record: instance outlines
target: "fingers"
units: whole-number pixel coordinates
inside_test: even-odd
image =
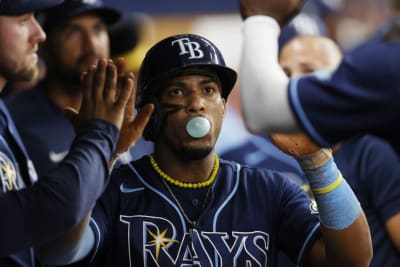
[[[134,84],[132,89],[125,108],[125,118],[133,118],[134,114],[135,106],[136,88],[136,87]],[[127,74],[128,78],[132,80],[132,81],[136,81],[134,79],[134,74],[130,72],[130,73]]]
[[[100,59],[95,70],[93,82],[92,90],[92,95],[93,99],[99,100],[103,98],[103,94],[106,81],[106,70],[108,69],[108,65],[109,65],[106,59]]]
[[[110,60],[107,62],[106,73],[104,89],[102,97],[104,97],[110,103],[114,103],[117,92],[117,78],[118,80],[117,73],[117,69],[113,62]]]
[[[125,119],[122,126],[118,142],[117,147],[115,152],[120,154],[128,150],[131,146],[135,144],[140,137],[142,136],[144,129],[148,122],[154,109],[154,104],[148,104],[141,109],[135,119],[129,120],[130,119]]]
[[[283,26],[297,14],[300,10],[303,4],[304,0],[239,0],[239,7],[242,18],[245,19],[250,16],[259,15],[264,15],[272,17],[276,19],[281,26]]]
[[[140,109],[133,123],[134,125],[131,127],[135,127],[137,130],[139,135],[141,136],[150,118],[152,113],[154,110],[154,105],[152,104],[146,104]]]
[[[86,101],[87,99],[91,99],[92,95],[92,89],[93,77],[95,69],[95,68],[96,67],[92,66],[90,67],[89,67],[88,71],[82,74],[81,78],[82,80],[81,85],[82,83],[82,90],[83,94],[82,105],[86,106]]]
[[[117,108],[125,108],[129,99],[130,99],[135,96],[131,96],[133,89],[134,85],[134,81],[131,76],[129,76],[127,75],[124,80],[123,84],[120,89],[120,92],[118,92],[118,96],[115,102],[116,109]],[[132,111],[133,113],[133,108],[135,107],[132,107]]]
[[[134,106],[135,98],[133,90],[134,84],[134,78],[133,74],[121,74],[125,69],[123,61],[118,61],[115,65],[112,60],[101,59],[96,66],[91,66],[87,72],[82,74],[82,86],[83,94],[82,105],[79,114],[79,120],[82,121],[95,118],[105,120],[113,124],[120,130],[125,119],[128,119],[128,122],[134,119]],[[120,77],[118,77],[118,73],[120,73]],[[126,105],[129,101],[129,106]]]
[[[119,76],[124,76],[126,72],[126,64],[124,58],[119,58],[116,60],[116,64],[118,75]]]

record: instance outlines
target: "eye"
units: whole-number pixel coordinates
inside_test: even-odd
[[[207,87],[203,89],[205,93],[209,94],[213,94],[215,91],[215,89],[211,87]]]
[[[311,66],[305,66],[303,70],[305,74],[313,73],[316,69],[315,67]]]
[[[107,33],[107,26],[103,23],[97,23],[94,28],[94,32],[96,32],[98,34]]]
[[[30,21],[30,20],[33,16],[33,14],[27,13],[29,14],[24,14],[20,16],[18,16],[18,21],[20,24],[24,24]]]
[[[170,88],[169,90],[168,88],[168,92],[167,90],[169,96],[178,96],[183,95],[183,90],[180,88]]]
[[[67,25],[67,26],[63,28],[62,32],[64,33],[66,37],[70,38],[79,36],[81,32],[81,30],[80,28],[73,25]]]

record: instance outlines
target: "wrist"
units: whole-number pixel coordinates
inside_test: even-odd
[[[333,158],[332,154],[332,150],[328,148],[321,148],[321,149],[314,153],[308,155],[298,156],[297,155],[296,159],[303,170],[303,171],[308,172],[315,170],[322,167],[327,164],[328,161]]]
[[[350,226],[360,215],[360,205],[357,198],[337,167],[333,159],[331,150],[327,149],[321,149],[321,150],[313,154],[301,157],[302,168],[306,175],[317,204],[321,220],[321,224],[330,229],[335,230],[342,230]]]
[[[270,29],[270,31],[275,32],[278,37],[280,33],[280,27],[278,21],[273,17],[265,15],[257,14],[253,14],[255,15],[248,16],[244,21],[245,27],[250,27],[247,25],[259,25],[257,26],[251,26],[254,27],[260,27],[259,30],[264,31],[267,29]]]

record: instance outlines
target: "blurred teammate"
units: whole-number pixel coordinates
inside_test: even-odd
[[[84,79],[83,89],[87,92],[84,97],[81,111],[75,119],[80,123],[69,154],[56,169],[39,179],[23,145],[9,113],[3,102],[0,100],[0,208],[2,215],[0,222],[0,266],[35,266],[34,253],[31,246],[38,246],[53,239],[72,228],[90,210],[108,182],[109,162],[116,147],[117,140],[124,117],[125,106],[132,91],[132,78],[125,75],[117,89],[116,76],[116,67],[103,59],[97,71],[90,69]],[[62,3],[62,1],[41,0],[29,1],[14,0],[10,1],[2,0],[0,6],[0,89],[8,82],[34,79],[37,74],[37,51],[39,43],[43,42],[46,36],[34,16],[34,12]],[[136,124],[129,124],[136,129]],[[118,97],[114,96],[118,89]]]
[[[108,26],[118,21],[120,14],[117,10],[104,6],[101,0],[90,1],[76,0],[70,0],[41,14],[42,23],[47,35],[47,39],[42,46],[40,51],[47,68],[47,72],[44,80],[31,90],[23,91],[11,96],[6,99],[6,103],[18,129],[29,154],[33,161],[39,175],[43,175],[59,164],[68,152],[75,136],[75,131],[71,123],[64,113],[64,107],[71,107],[79,111],[82,97],[82,89],[80,85],[80,78],[81,72],[87,69],[90,65],[96,64],[100,58],[110,58],[110,48]],[[137,148],[138,153],[142,150]]]
[[[398,228],[400,221],[400,162],[396,153],[389,144],[381,139],[371,135],[355,136],[342,142],[334,148],[334,157],[338,167],[351,186],[365,211],[371,231],[374,253],[370,266],[374,267],[387,266],[400,266],[400,235]],[[279,61],[288,76],[293,78],[306,75],[318,70],[334,68],[340,63],[341,54],[337,45],[329,39],[317,36],[298,36],[284,46],[280,54]]]
[[[244,138],[240,133],[244,131],[243,123],[239,113],[234,111],[241,109],[231,104],[233,99],[230,98],[230,103],[228,103],[227,112],[216,147],[216,151],[223,158],[251,166],[255,166],[277,171],[284,172],[285,176],[289,178],[310,194],[308,183],[300,167],[294,158],[280,151],[277,147],[273,145],[268,137],[251,135],[247,131]],[[282,30],[278,42],[279,50],[289,41],[299,35],[326,35],[326,30],[325,26],[318,17],[307,15],[309,14],[299,14],[287,25]],[[230,97],[237,97],[234,90]],[[234,109],[231,113],[229,108]]]
[[[319,150],[315,154],[297,158],[310,179],[320,210],[319,216],[302,190],[279,174],[268,170],[245,167],[233,162],[221,160],[215,153],[214,147],[224,118],[227,98],[236,80],[236,72],[226,66],[218,49],[209,41],[198,35],[184,34],[169,37],[155,44],[147,53],[138,75],[138,108],[151,101],[156,106],[155,112],[144,133],[146,138],[155,142],[155,153],[114,170],[109,186],[93,212],[91,225],[86,228],[85,234],[74,232],[41,249],[40,257],[48,263],[59,264],[76,261],[80,258],[91,261],[94,266],[276,266],[276,254],[279,249],[285,251],[293,261],[308,266],[368,266],[371,254],[368,226],[357,200],[349,187],[340,175],[334,163],[329,150]],[[77,240],[74,245],[67,240]]]
[[[268,134],[272,132],[299,132],[304,131],[311,137],[313,141],[324,147],[328,147],[345,138],[362,133],[371,133],[382,137],[388,140],[399,153],[400,151],[400,125],[399,121],[400,81],[397,77],[399,73],[400,47],[397,42],[381,42],[361,47],[345,57],[336,71],[320,72],[315,75],[289,80],[277,62],[277,47],[276,42],[280,29],[279,25],[284,25],[299,9],[302,1],[260,0],[240,0],[241,12],[244,22],[244,40],[240,75],[242,104],[246,123],[250,131],[259,134]]]

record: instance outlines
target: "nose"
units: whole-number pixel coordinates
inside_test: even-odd
[[[96,38],[93,33],[88,32],[84,32],[83,35],[83,46],[84,50],[89,51],[95,51],[96,43]]]
[[[32,28],[31,37],[32,43],[40,43],[45,41],[46,39],[46,35],[44,31],[34,16],[32,14]]]
[[[196,112],[204,110],[205,106],[205,100],[199,92],[195,91],[190,94],[187,107],[190,113],[191,112]]]

